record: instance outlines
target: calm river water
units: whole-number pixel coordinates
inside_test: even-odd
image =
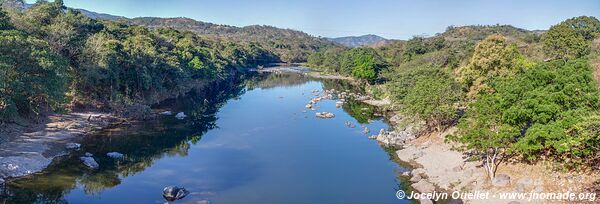
[[[320,119],[315,117],[315,112],[304,107],[313,96],[311,91],[335,88],[343,90],[352,88],[341,81],[313,79],[297,74],[263,74],[211,91],[192,93],[187,97],[167,102],[153,108],[185,112],[189,117],[180,121],[171,116],[163,116],[158,120],[127,128],[117,128],[86,137],[82,142],[82,150],[55,162],[44,173],[10,182],[0,194],[0,201],[12,203],[164,203],[161,190],[168,185],[183,186],[192,193],[186,197],[173,203],[401,203],[411,203],[406,200],[398,200],[394,193],[405,186],[399,175],[407,169],[394,162],[390,152],[367,137],[388,126],[383,119],[374,115],[374,108],[360,103],[348,103],[342,108],[335,108],[335,100],[325,100],[318,103],[317,111],[325,111],[335,113],[335,119]],[[77,158],[85,152],[91,152],[101,166],[99,170],[87,170]],[[105,153],[114,151],[125,154],[125,159],[118,161],[107,158]],[[372,132],[364,135],[362,126],[368,127]],[[344,125],[349,121],[357,126],[353,128]]]

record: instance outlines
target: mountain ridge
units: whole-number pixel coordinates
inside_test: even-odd
[[[328,40],[335,43],[343,45],[350,48],[366,46],[379,46],[387,44],[391,42],[391,40],[382,37],[377,35],[371,34],[366,34],[368,35],[354,36],[350,36],[331,38],[325,38]]]

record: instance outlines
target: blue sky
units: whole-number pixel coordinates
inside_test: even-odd
[[[316,36],[335,37],[352,35],[375,34],[388,38],[406,39],[416,35],[431,35],[444,31],[448,25],[499,24],[508,24],[527,29],[546,29],[550,26],[571,17],[583,15],[594,16],[600,19],[600,0],[505,0],[501,1],[481,0],[431,0],[427,1],[387,0],[307,0],[301,1],[251,0],[80,0],[64,0],[65,4],[70,7],[129,17],[151,16],[162,17],[187,17],[206,22],[239,26],[259,24],[300,30]],[[35,0],[26,0],[31,3]]]

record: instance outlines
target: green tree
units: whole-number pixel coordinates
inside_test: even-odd
[[[580,17],[576,17],[569,19],[568,19],[561,23],[574,30],[581,34],[586,40],[592,40],[600,35],[600,20],[592,16],[578,16]]]
[[[8,30],[13,29],[13,27],[10,21],[10,17],[8,16],[6,12],[3,11],[1,5],[0,8],[0,30]]]
[[[573,60],[566,62],[558,60],[550,62],[541,63],[512,77],[501,77],[495,80],[492,84],[495,93],[481,93],[477,100],[469,105],[465,115],[459,123],[459,130],[457,136],[453,139],[463,142],[466,148],[476,153],[486,156],[486,165],[494,168],[489,169],[491,179],[497,164],[489,163],[487,159],[499,162],[509,156],[518,156],[535,162],[542,157],[559,161],[571,161],[566,166],[583,162],[597,150],[598,145],[594,143],[598,138],[590,135],[598,123],[597,118],[593,113],[597,112],[600,106],[597,87],[592,75],[592,69],[586,60]]]
[[[579,58],[589,53],[589,48],[590,46],[583,35],[579,32],[565,24],[560,24],[551,27],[547,32],[542,35],[543,48],[546,55],[548,57],[551,59],[561,59],[566,60]]]
[[[491,35],[484,40],[478,43],[468,65],[459,70],[460,76],[460,81],[468,87],[468,96],[473,97],[481,92],[491,92],[490,81],[497,77],[512,75],[517,72],[522,68],[522,64],[519,63],[525,59],[519,52],[515,44],[507,44],[506,38],[500,35]]]
[[[67,65],[66,60],[60,56],[53,53],[49,48],[47,43],[34,37],[28,37],[20,31],[11,30],[7,31],[0,31],[0,54],[0,79],[2,79],[0,87],[0,117],[6,120],[11,120],[18,116],[29,116],[41,114],[43,112],[59,108],[64,96],[65,91],[66,73]]]
[[[435,127],[438,131],[442,130],[441,126],[450,120],[456,117],[457,105],[463,95],[459,85],[449,74],[439,71],[438,73],[427,76],[423,76],[417,79],[413,87],[408,88],[406,95],[401,102],[404,113],[405,112],[409,115],[413,115],[426,121],[429,127]]]

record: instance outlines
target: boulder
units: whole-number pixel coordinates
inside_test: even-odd
[[[426,170],[425,172],[425,169],[421,168],[416,168],[418,169],[415,169],[411,171],[411,175],[424,174],[425,174]]]
[[[504,187],[509,185],[510,183],[510,176],[509,176],[505,174],[497,174],[492,181],[492,185],[498,187]]]
[[[77,143],[68,143],[65,145],[66,149],[73,150],[79,149],[81,146],[81,144]]]
[[[83,163],[85,165],[89,168],[92,169],[97,169],[99,168],[99,164],[94,160],[94,158],[86,156],[82,157],[80,157],[80,159]]]
[[[420,181],[421,179],[422,181],[422,177],[418,174],[414,174],[416,175],[413,175],[411,179],[408,181],[415,183]]]
[[[334,118],[336,116],[332,113],[326,112],[318,112],[314,114],[316,115],[315,116],[319,118],[323,118],[326,119],[330,118]]]
[[[435,186],[431,183],[425,180],[420,180],[420,181],[411,185],[411,187],[418,191],[418,192],[425,193],[430,193],[434,191],[435,191]]]
[[[84,155],[87,157],[91,157],[94,155],[91,153],[87,152],[86,151]]]
[[[175,117],[180,120],[182,120],[188,116],[183,112],[179,112]]]
[[[109,157],[115,159],[121,159],[125,156],[123,154],[116,152],[110,152],[106,154]]]
[[[168,201],[173,201],[181,199],[188,195],[190,193],[186,189],[182,187],[172,186],[168,186],[163,189],[163,197]]]

